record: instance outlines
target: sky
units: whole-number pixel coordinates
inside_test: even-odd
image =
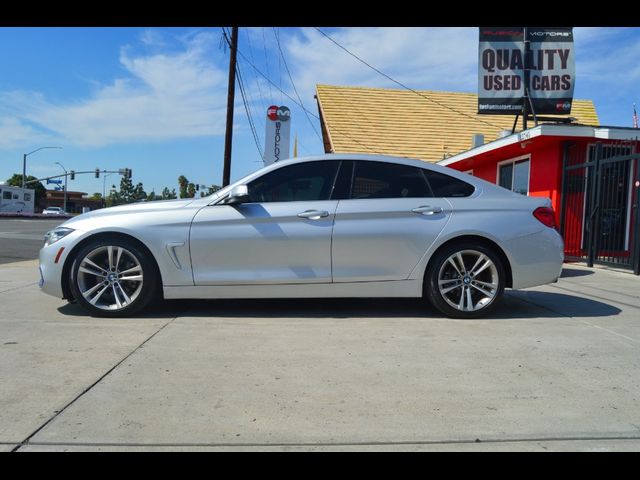
[[[146,192],[177,188],[177,177],[184,175],[195,184],[222,184],[229,54],[219,28],[0,27],[0,182],[22,171],[22,155],[43,147],[63,147],[40,150],[27,156],[27,174],[41,178],[63,173],[62,167],[74,171],[132,168],[134,183],[143,182]],[[315,94],[315,84],[400,88],[396,84],[354,59],[313,28],[252,27],[239,29],[239,66],[260,148],[264,150],[266,110],[269,105],[287,105],[291,110],[291,137],[297,136],[299,156],[323,153]],[[478,29],[471,27],[323,27],[324,32],[368,63],[411,88],[477,93]],[[593,99],[602,125],[632,126],[633,103],[639,101],[640,61],[640,28],[578,27],[574,29],[576,60],[575,99]],[[239,91],[236,87],[231,179],[236,180],[264,166]],[[111,184],[120,185],[116,174],[107,178],[81,174],[69,183],[69,190],[108,193]],[[299,97],[307,112],[295,104]]]

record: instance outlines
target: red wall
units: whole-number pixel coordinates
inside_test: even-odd
[[[556,214],[556,222],[560,221],[560,194],[562,179],[562,148],[563,137],[538,137],[538,138],[511,145],[450,165],[450,167],[462,171],[473,170],[473,175],[495,184],[497,182],[498,164],[504,161],[530,155],[529,195],[550,198]]]

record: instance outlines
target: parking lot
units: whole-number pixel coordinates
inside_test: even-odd
[[[36,259],[0,264],[0,451],[95,450],[485,450],[640,450],[640,279],[628,273],[567,264],[559,283],[508,294],[490,319],[449,320],[418,300],[392,299],[218,301],[167,301],[141,317],[130,319],[100,319],[87,317],[79,307],[39,293]],[[29,236],[46,225],[39,223],[17,233]],[[3,218],[0,232],[8,231]]]

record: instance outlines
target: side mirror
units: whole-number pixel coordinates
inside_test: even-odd
[[[249,201],[249,196],[248,189],[247,185],[238,185],[232,189],[225,203],[229,205],[233,205],[238,204],[245,203]]]

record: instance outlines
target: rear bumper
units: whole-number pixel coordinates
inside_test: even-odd
[[[511,263],[514,289],[519,289],[542,285],[556,282],[561,275],[564,258],[564,242],[556,230],[549,228],[545,228],[540,232],[511,240],[505,243],[508,250]]]

